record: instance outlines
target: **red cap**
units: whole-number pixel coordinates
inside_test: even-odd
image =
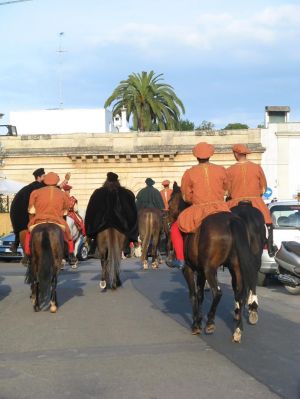
[[[211,157],[214,153],[214,146],[205,142],[199,142],[193,149],[193,154],[196,158],[203,159],[207,159]]]
[[[50,172],[45,175],[44,180],[43,182],[47,185],[57,185],[60,179],[58,175],[57,174],[53,172]]]
[[[242,144],[236,144],[232,146],[232,151],[237,153],[240,154],[247,155],[245,154],[250,154],[251,152],[246,145]]]
[[[170,181],[168,180],[164,180],[162,183],[163,186],[167,186],[170,185]]]

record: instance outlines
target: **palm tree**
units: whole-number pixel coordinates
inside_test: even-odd
[[[164,83],[160,83],[163,79],[161,74],[157,75],[152,71],[148,73],[144,71],[141,73],[133,73],[129,75],[127,79],[120,82],[111,95],[106,101],[104,105],[105,108],[109,106],[114,102],[113,111],[114,115],[119,114],[122,108],[126,106],[127,112],[127,121],[132,115],[133,127],[135,130],[144,131],[150,130],[154,124],[161,130],[166,129],[176,129],[180,120],[180,109],[184,114],[185,110],[183,104],[173,90],[172,86]]]

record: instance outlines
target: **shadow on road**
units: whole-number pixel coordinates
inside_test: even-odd
[[[58,293],[58,302],[60,307],[74,297],[79,296],[84,296],[83,291],[83,287],[87,284],[81,280],[80,271],[61,271],[58,278],[58,283],[57,287]]]
[[[2,300],[10,294],[11,290],[10,286],[6,285],[3,285],[2,282],[4,279],[4,278],[0,276],[0,301]]]

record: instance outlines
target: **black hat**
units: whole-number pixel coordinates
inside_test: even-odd
[[[45,172],[44,168],[40,168],[36,169],[33,173],[33,174],[35,178],[40,177],[45,174]]]
[[[151,186],[155,184],[155,181],[151,178],[147,178],[145,181],[145,183],[149,186]]]
[[[112,172],[108,172],[107,175],[107,181],[108,181],[112,182],[117,181],[119,176],[116,174]]]

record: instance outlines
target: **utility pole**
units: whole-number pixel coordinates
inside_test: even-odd
[[[64,35],[64,32],[60,32],[59,35],[59,48],[57,52],[58,52],[59,60],[59,108],[62,109],[63,109],[63,53],[66,52],[62,47],[62,39]]]

